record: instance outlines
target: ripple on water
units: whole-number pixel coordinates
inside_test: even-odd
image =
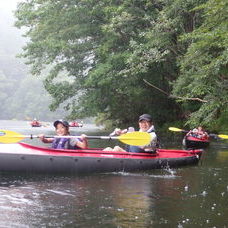
[[[58,195],[69,196],[74,196],[74,195],[65,191],[60,191],[49,189],[46,190],[46,191],[54,193]]]
[[[138,177],[149,177],[163,179],[171,179],[179,177],[179,176],[176,175],[176,171],[175,170],[167,169],[169,170],[165,169],[161,171],[166,173],[157,174],[143,173],[138,173],[122,172],[118,172],[106,173],[106,175],[117,175],[121,176]]]

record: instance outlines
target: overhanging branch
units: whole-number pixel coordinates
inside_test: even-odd
[[[201,102],[206,103],[209,101],[198,98],[188,98],[182,97],[171,95],[165,91],[155,86],[149,82],[147,80],[143,79],[144,82],[150,86],[156,89],[166,95],[170,98],[174,99],[189,100],[193,100]]]

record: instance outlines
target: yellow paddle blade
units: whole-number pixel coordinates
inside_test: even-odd
[[[24,140],[24,136],[16,132],[7,130],[0,130],[0,143],[16,143],[22,140],[23,138]]]
[[[145,132],[141,132],[135,131],[136,132],[131,132],[118,136],[118,139],[122,142],[126,144],[137,146],[143,146],[149,144],[151,140],[151,135],[149,133]]]
[[[177,132],[181,132],[185,131],[185,130],[173,127],[169,127],[169,130],[172,131]]]
[[[223,139],[228,139],[228,135],[220,134],[217,136]]]

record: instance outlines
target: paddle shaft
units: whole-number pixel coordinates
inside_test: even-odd
[[[112,136],[86,136],[86,138],[91,139],[111,139],[109,140],[114,139],[118,139],[118,137]],[[70,135],[66,136],[44,136],[44,138],[81,138],[81,136],[77,136]],[[40,136],[31,134],[32,135],[23,135],[23,138],[29,138],[31,139],[36,138],[40,138]],[[19,137],[21,136],[11,136],[15,138],[16,137],[20,138]],[[10,137],[9,135],[8,137]]]
[[[86,136],[87,139],[98,139],[111,140],[115,140],[120,138],[120,136]],[[81,138],[81,136],[77,136],[70,135],[66,136],[43,136],[46,138]],[[39,138],[39,136],[38,135],[34,135],[30,134],[32,135],[23,135],[24,138],[28,138],[32,139],[35,138]],[[131,139],[132,139],[131,137],[127,138],[129,137],[125,137],[126,140]]]
[[[145,132],[140,132],[134,131],[136,132],[131,132],[123,134],[119,136],[86,136],[86,134],[83,138],[92,139],[107,139],[105,140],[117,139],[121,142],[125,144],[137,146],[142,146],[147,145],[149,144],[151,140],[151,136],[149,133]],[[25,138],[31,138],[29,139],[38,138],[42,138],[40,139],[47,138],[53,138],[51,139],[58,138],[81,138],[83,137],[81,136],[68,135],[66,136],[58,136],[32,135],[34,134],[27,135],[23,135],[19,133],[13,131],[5,130],[0,130],[0,143],[16,143],[24,139]]]

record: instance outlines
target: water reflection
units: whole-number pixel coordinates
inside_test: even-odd
[[[153,193],[154,184],[151,186],[151,179],[143,175],[124,175],[120,174],[107,174],[90,176],[74,177],[59,177],[33,178],[24,177],[20,180],[15,176],[3,176],[0,185],[0,209],[2,213],[0,215],[0,221],[5,221],[7,217],[7,224],[13,225],[30,226],[63,226],[72,224],[83,227],[94,227],[94,225],[101,227],[128,227],[136,222],[138,227],[145,227],[152,223],[151,216],[149,211],[152,204],[154,204],[158,197]],[[1,227],[5,225],[5,222],[0,222]]]
[[[69,225],[77,225],[77,227],[136,227],[151,227],[152,224],[156,227],[162,227],[166,225],[170,227],[176,227],[180,224],[196,225],[196,227],[205,227],[217,224],[224,225],[227,220],[226,215],[228,211],[226,205],[228,190],[227,178],[222,178],[222,169],[210,169],[208,175],[204,176],[205,174],[203,168],[192,167],[188,169],[179,169],[171,174],[167,171],[161,171],[157,170],[149,173],[122,173],[104,174],[74,177],[45,176],[33,176],[1,175],[0,190],[0,226],[15,226],[26,227],[37,226],[42,227],[51,226],[56,226],[61,227]],[[198,172],[202,172],[200,176]]]

